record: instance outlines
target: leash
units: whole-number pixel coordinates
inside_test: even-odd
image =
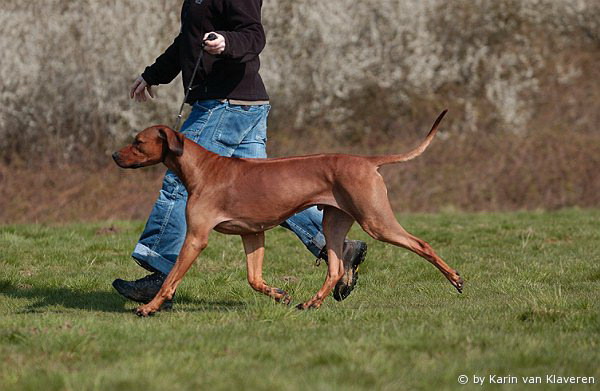
[[[181,105],[179,111],[174,127],[174,130],[178,132],[180,124],[182,118],[182,114],[184,106],[192,89],[192,84],[195,78],[199,65],[202,60],[206,41],[211,41],[217,38],[216,34],[210,33],[206,39],[202,41],[200,53],[193,72],[188,86],[186,90],[185,96]]]

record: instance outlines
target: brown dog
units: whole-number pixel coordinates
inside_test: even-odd
[[[419,156],[431,142],[446,111],[443,111],[437,119],[425,140],[414,150],[405,154],[382,156],[357,156],[338,154],[326,154],[286,158],[260,159],[226,158],[210,152],[166,126],[152,126],[139,133],[132,144],[113,154],[114,161],[122,168],[137,168],[163,163],[177,174],[187,189],[188,199],[186,211],[187,231],[183,246],[175,264],[155,298],[150,302],[137,308],[137,315],[148,316],[157,311],[166,299],[171,299],[180,281],[206,245],[211,230],[241,236],[247,258],[248,280],[252,288],[288,305],[291,299],[285,291],[268,286],[262,278],[262,266],[264,251],[264,231],[275,227],[292,215],[312,205],[317,205],[324,210],[323,229],[327,245],[328,265],[326,280],[314,297],[297,307],[301,309],[318,308],[344,273],[344,266],[341,260],[344,238],[355,220],[373,238],[406,248],[423,257],[437,267],[458,291],[462,291],[463,281],[457,272],[448,266],[427,243],[404,230],[397,221],[388,200],[386,187],[378,169],[382,165],[403,162]]]

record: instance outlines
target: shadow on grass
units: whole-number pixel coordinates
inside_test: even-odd
[[[128,301],[115,292],[109,291],[90,291],[84,292],[66,288],[34,287],[20,287],[6,280],[0,280],[0,296],[11,298],[32,300],[36,302],[18,310],[14,313],[27,313],[62,312],[47,307],[60,306],[67,308],[92,311],[113,312],[127,312],[131,311],[124,304],[134,302]],[[226,300],[214,301],[198,300],[185,295],[178,295],[174,303],[193,304],[195,308],[186,308],[186,311],[208,311],[225,312],[244,308],[246,304],[240,301],[230,301]]]

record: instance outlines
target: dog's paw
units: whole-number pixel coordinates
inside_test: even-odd
[[[137,307],[134,311],[135,314],[140,317],[147,317],[152,316],[155,314],[156,310],[152,309],[150,306],[146,305],[142,305],[142,306]]]
[[[301,310],[317,309],[320,307],[321,303],[310,300],[310,301],[296,305],[296,309]]]
[[[274,288],[272,294],[276,302],[288,305],[292,302],[292,297],[285,291],[281,289],[277,288]]]
[[[456,272],[456,275],[457,277],[452,283],[459,293],[462,293],[464,285],[464,281],[458,272]]]
[[[291,301],[292,301],[292,297],[286,294],[286,295],[280,298],[276,299],[277,302],[286,305],[290,305]]]

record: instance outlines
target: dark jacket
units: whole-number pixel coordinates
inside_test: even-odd
[[[154,64],[146,68],[142,76],[149,85],[168,84],[182,71],[184,89],[188,87],[201,47],[202,40],[206,32],[214,31],[224,36],[226,45],[225,50],[222,54],[214,56],[204,51],[200,67],[194,81],[187,103],[191,104],[198,100],[210,99],[267,100],[268,96],[262,80],[258,72],[260,67],[259,54],[265,46],[265,35],[261,21],[261,12],[262,0],[185,0],[181,11],[181,31],[164,53],[156,59]]]

